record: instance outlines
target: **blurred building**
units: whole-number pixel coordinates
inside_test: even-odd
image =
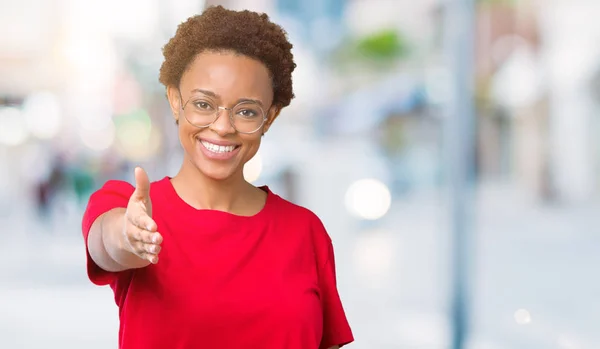
[[[554,1],[541,3],[532,1],[520,1],[512,3],[488,1],[481,3],[478,12],[478,54],[477,81],[479,108],[480,163],[483,174],[513,179],[530,193],[533,198],[577,202],[586,201],[598,195],[598,162],[600,158],[593,134],[597,131],[598,104],[591,94],[594,88],[591,79],[600,59],[596,45],[591,44],[600,32],[596,21],[590,19],[600,12],[597,2],[583,0],[574,2]]]

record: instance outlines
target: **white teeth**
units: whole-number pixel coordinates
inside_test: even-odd
[[[225,153],[233,151],[236,147],[234,145],[228,146],[221,146],[207,142],[207,141],[202,140],[201,142],[203,146],[209,150],[210,151],[216,153]]]

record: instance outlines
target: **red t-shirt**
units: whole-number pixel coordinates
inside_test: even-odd
[[[114,292],[120,318],[119,345],[121,349],[231,348],[290,349],[323,349],[352,342],[353,336],[345,315],[337,290],[332,242],[319,218],[310,211],[287,201],[263,187],[268,194],[265,206],[256,216],[245,217],[214,210],[198,210],[185,203],[177,194],[168,177],[151,184],[150,194],[153,206],[153,217],[164,240],[157,265],[116,273],[107,272],[98,267],[87,252],[87,270],[90,280],[97,285],[110,285]],[[120,181],[110,181],[91,196],[83,219],[82,230],[87,247],[87,236],[93,222],[102,214],[113,208],[125,207],[134,190],[133,185]]]

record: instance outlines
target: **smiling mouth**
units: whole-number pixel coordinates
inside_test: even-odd
[[[211,152],[218,154],[222,154],[229,153],[233,151],[240,146],[238,145],[230,145],[226,146],[218,145],[208,142],[204,140],[200,140],[200,142],[205,148]]]

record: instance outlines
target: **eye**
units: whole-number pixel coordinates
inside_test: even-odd
[[[195,101],[193,104],[197,109],[202,110],[207,110],[205,111],[211,110],[213,109],[210,103],[207,102],[202,100],[198,100],[200,101]]]
[[[245,118],[252,118],[257,116],[258,114],[255,110],[249,109],[242,109],[244,110],[240,110],[237,114]]]

